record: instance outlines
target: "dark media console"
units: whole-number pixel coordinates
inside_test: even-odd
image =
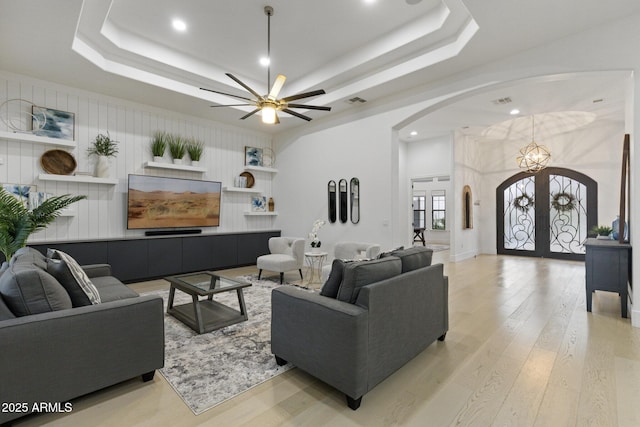
[[[114,276],[125,282],[148,280],[176,274],[198,271],[223,269],[255,264],[258,256],[269,253],[268,238],[281,236],[280,230],[254,232],[165,236],[93,241],[51,242],[28,244],[46,254],[47,248],[55,248],[67,253],[76,259],[81,265],[105,263],[111,265]]]

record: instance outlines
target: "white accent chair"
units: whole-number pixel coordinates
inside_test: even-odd
[[[283,283],[284,272],[298,269],[300,274],[301,279],[303,279],[302,269],[304,262],[304,254],[305,240],[301,238],[279,237],[271,237],[268,242],[270,254],[261,256],[257,258],[257,267],[259,271],[258,279],[260,279],[263,270],[274,271],[280,273],[280,283]]]
[[[339,242],[334,247],[334,259],[350,260],[373,259],[379,255],[381,248],[379,244],[352,242]],[[324,283],[327,279],[331,270],[332,265],[330,263],[322,268],[322,282]]]

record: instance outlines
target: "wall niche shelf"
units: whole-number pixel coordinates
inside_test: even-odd
[[[38,175],[38,179],[42,181],[74,182],[81,183],[89,183],[109,185],[116,185],[118,182],[118,180],[113,178],[98,178],[90,176],[59,175],[53,174],[42,173]]]
[[[251,171],[255,171],[271,173],[277,173],[279,169],[269,167],[255,166],[249,166],[244,166],[244,170]]]
[[[277,216],[278,214],[279,213],[275,211],[273,212],[261,212],[245,211],[244,214],[246,216]]]
[[[35,135],[34,134],[2,131],[0,131],[0,139],[5,139],[15,141],[38,143],[46,145],[52,145],[60,147],[76,148],[76,142],[72,141]]]
[[[178,165],[171,163],[162,163],[158,162],[148,161],[143,164],[143,167],[152,168],[156,168],[178,170],[196,172],[203,173],[207,171],[207,169],[203,167],[192,166],[188,165]]]
[[[253,188],[233,187],[224,187],[221,189],[225,192],[234,192],[243,193],[260,194],[261,190]]]

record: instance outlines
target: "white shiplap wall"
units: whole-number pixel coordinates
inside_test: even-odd
[[[38,180],[38,175],[43,172],[39,162],[40,156],[54,146],[0,138],[0,182],[36,185],[38,190],[56,194],[84,194],[89,198],[71,206],[78,213],[71,217],[60,217],[45,230],[33,234],[29,242],[118,238],[142,236],[144,231],[126,229],[127,174],[137,174],[222,181],[222,186],[233,186],[234,177],[244,171],[244,146],[271,147],[271,140],[269,136],[132,102],[8,73],[0,72],[0,104],[9,99],[24,99],[40,106],[73,112],[75,116],[75,134],[76,148],[68,148],[78,163],[77,171],[93,172],[93,159],[87,155],[87,148],[96,135],[108,131],[112,137],[119,142],[119,154],[111,162],[111,177],[119,180],[117,185],[101,185],[93,183],[69,183]],[[152,160],[149,145],[152,133],[157,130],[162,130],[188,137],[192,136],[204,142],[205,148],[200,164],[207,169],[205,173],[144,168],[142,163]],[[246,217],[243,212],[250,210],[251,194],[223,192],[222,196],[221,227],[203,229],[203,233],[220,233],[264,230],[273,229],[274,217]],[[255,186],[268,198],[272,193],[272,174],[252,171],[256,181]],[[0,121],[0,130],[7,131],[6,125]],[[8,112],[4,109],[0,113],[8,118]]]

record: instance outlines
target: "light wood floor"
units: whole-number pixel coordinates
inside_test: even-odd
[[[629,320],[620,317],[619,297],[614,293],[595,292],[592,313],[585,312],[584,263],[501,256],[481,256],[459,263],[446,263],[445,271],[450,277],[450,329],[444,342],[436,342],[405,366],[364,396],[360,410],[354,411],[347,408],[342,394],[295,368],[198,416],[194,416],[160,374],[149,384],[135,379],[75,400],[71,414],[42,415],[26,418],[15,425],[88,426],[387,426],[395,425],[410,426],[640,426],[640,329],[632,328]],[[166,286],[166,282],[156,281],[133,286],[140,291]],[[435,253],[436,262],[446,259],[448,252]],[[254,269],[243,269],[228,272],[242,274]]]

